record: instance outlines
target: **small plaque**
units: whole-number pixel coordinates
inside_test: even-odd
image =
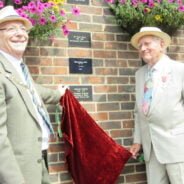
[[[88,74],[92,74],[92,59],[78,58],[69,58],[69,69],[70,73]]]
[[[69,36],[68,37],[69,47],[80,47],[87,48],[91,48],[91,34],[87,32],[70,32]]]
[[[67,3],[76,4],[89,5],[89,0],[67,0]]]
[[[75,97],[80,101],[92,101],[92,86],[70,86],[70,90],[73,92]]]

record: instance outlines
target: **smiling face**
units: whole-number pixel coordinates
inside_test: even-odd
[[[0,24],[0,50],[1,50],[18,59],[21,59],[23,55],[27,45],[28,41],[28,34],[26,29],[24,25],[21,21],[11,21],[7,22]]]
[[[152,66],[157,63],[163,54],[165,49],[164,48],[164,44],[163,40],[157,37],[153,36],[144,36],[139,40],[138,44],[138,48],[140,57],[149,65]]]

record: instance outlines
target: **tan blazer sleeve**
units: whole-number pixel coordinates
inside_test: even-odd
[[[61,99],[61,95],[59,91],[59,90],[50,89],[42,86],[38,84],[35,84],[37,90],[45,105],[46,104],[55,104],[59,103],[60,97]]]
[[[0,183],[5,184],[22,184],[25,182],[22,174],[18,164],[15,157],[14,153],[7,135],[8,135],[7,128],[7,123],[6,125],[7,119],[7,111],[6,109],[8,108],[6,104],[5,95],[5,90],[2,85],[2,82],[1,82],[0,83]],[[0,80],[2,81],[2,76],[1,74],[0,76]]]
[[[139,120],[140,122],[139,117],[137,110],[137,106],[135,104],[134,115],[134,138],[133,142],[135,143],[142,144],[141,138],[140,127]]]

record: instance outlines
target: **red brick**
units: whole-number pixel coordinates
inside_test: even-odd
[[[94,120],[98,121],[102,121],[103,119],[103,121],[108,119],[108,113],[102,112],[98,112],[100,113],[90,113],[90,114],[93,118]]]
[[[107,51],[109,52],[105,51],[94,51],[94,57],[97,58],[115,58],[116,56],[116,52],[114,51]]]
[[[44,74],[51,75],[60,75],[67,74],[68,73],[68,69],[65,67],[66,68],[62,67],[41,67],[41,74],[46,75]]]
[[[68,48],[68,56],[71,57],[84,57],[91,58],[92,54],[92,51],[89,49],[74,48],[70,48],[69,50]]]
[[[128,137],[132,136],[132,131],[130,130],[111,130],[110,133],[112,137],[112,138],[123,137]]]
[[[94,92],[97,93],[108,93],[106,92],[110,93],[113,92],[117,92],[117,86],[113,86],[101,85],[97,85],[99,86],[94,86]]]
[[[128,183],[132,182],[145,181],[146,179],[146,175],[143,173],[139,174],[127,175],[126,178],[126,182]]]

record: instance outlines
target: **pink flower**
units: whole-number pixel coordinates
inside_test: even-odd
[[[77,7],[73,7],[72,10],[72,14],[75,15],[79,15],[80,13],[80,9]]]
[[[45,17],[41,17],[39,21],[39,22],[41,25],[45,25],[46,24],[46,20]]]
[[[35,7],[31,7],[30,9],[29,7],[30,13],[32,13],[33,14],[37,12],[37,8]]]
[[[20,8],[15,11],[21,16],[24,12],[21,8]]]
[[[53,35],[53,37],[56,33],[55,28],[56,30],[58,25],[65,25],[61,27],[63,33],[66,37],[69,33],[69,30],[67,26],[68,22],[67,16],[65,12],[65,10],[62,5],[62,3],[54,3],[52,1],[48,2],[41,0],[31,0],[27,2],[28,1],[20,0],[12,0],[18,4],[23,3],[27,4],[25,5],[22,4],[21,8],[18,8],[17,11],[19,15],[26,18],[30,20],[35,29],[31,29],[34,31],[29,33],[34,35],[34,36],[39,38],[41,35],[41,39]],[[78,15],[80,14],[80,10],[77,6],[73,7],[71,11],[73,15]],[[4,1],[0,0],[0,3]],[[36,35],[33,32],[36,31]],[[42,29],[43,26],[43,31]]]
[[[69,30],[66,25],[63,25],[61,28],[64,35],[67,36],[69,35]]]
[[[24,13],[22,13],[21,16],[25,18],[28,18],[28,15]]]
[[[183,5],[178,8],[178,9],[180,12],[184,12],[184,5]]]
[[[65,16],[66,14],[64,10],[61,10],[60,13],[61,16]]]
[[[131,1],[132,5],[132,6],[137,7],[138,1],[137,0],[133,0]]]
[[[51,15],[50,18],[51,22],[56,22],[56,20],[57,20],[55,15]]]
[[[38,7],[37,5],[37,12],[40,13],[44,12],[44,8],[46,8],[40,3]]]
[[[141,0],[142,3],[147,3],[149,1],[147,0]]]
[[[29,10],[27,6],[23,6],[20,8],[19,9],[26,11],[28,11]]]
[[[182,0],[177,0],[177,2],[180,6],[181,5],[183,4]]]
[[[49,8],[50,7],[50,3],[45,3],[43,4],[44,8]]]
[[[151,8],[155,7],[154,6],[154,2],[151,2],[147,5]]]
[[[114,0],[104,0],[108,3],[114,3],[116,1]]]
[[[36,25],[36,20],[35,20],[31,18],[29,18],[29,19],[33,26]]]
[[[3,8],[4,6],[4,2],[0,1],[0,8]]]
[[[20,4],[18,5],[22,4],[22,0],[14,0],[15,5],[16,4]]]
[[[28,8],[30,9],[34,7],[35,9],[36,7],[36,6],[35,2],[32,1],[28,3]]]

